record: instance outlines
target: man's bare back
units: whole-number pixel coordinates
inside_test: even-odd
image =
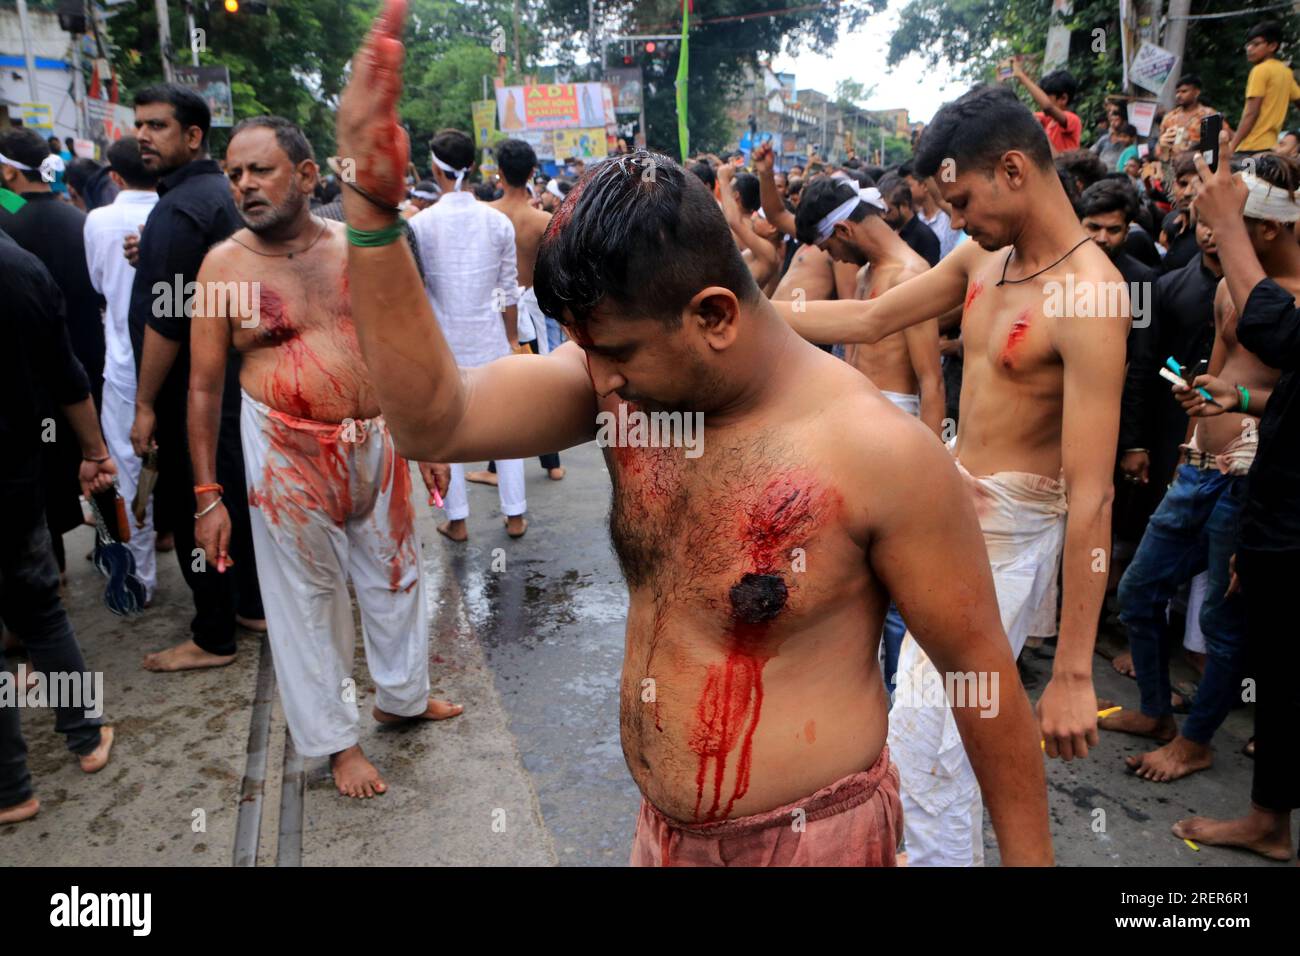
[[[517,256],[517,271],[518,283],[527,289],[532,286],[538,247],[552,214],[532,207],[524,197],[508,193],[501,198],[488,204],[507,216],[514,225]]]
[[[938,336],[937,324],[928,324],[892,334],[875,343],[853,343],[846,346],[845,360],[883,390],[906,395],[918,394],[919,383],[909,347],[909,339],[928,339],[927,333],[932,333],[934,341],[930,344],[937,356]],[[928,262],[912,252],[910,261],[870,264],[860,269],[855,297],[864,300],[874,299],[895,286],[928,270]],[[923,341],[918,345],[923,348],[927,343]]]
[[[234,347],[243,354],[240,386],[257,400],[278,411],[301,418],[325,422],[366,419],[379,415],[379,406],[360,355],[348,298],[345,228],[342,223],[322,221],[327,228],[310,253],[289,258],[260,256],[239,244],[257,242],[246,228],[212,249],[203,267],[211,282],[248,282],[247,276],[258,276],[252,300],[257,306],[251,315],[241,313],[239,294],[226,298]],[[250,301],[247,291],[242,301]]]

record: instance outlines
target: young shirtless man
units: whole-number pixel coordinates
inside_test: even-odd
[[[885,203],[874,188],[862,190],[844,180],[821,178],[807,187],[796,217],[798,239],[806,246],[820,246],[837,262],[849,262],[860,269],[855,299],[870,300],[929,269],[929,264],[903,241],[884,219]],[[897,407],[918,418],[936,434],[941,434],[945,400],[939,357],[938,320],[931,319],[871,344],[849,344],[844,358],[873,382]]]
[[[533,276],[538,247],[551,214],[534,207],[526,186],[538,163],[532,146],[522,140],[506,140],[497,146],[495,152],[502,179],[503,197],[488,204],[506,215],[514,226],[519,294],[517,303],[521,342],[534,342],[533,351],[543,354],[549,352],[547,318],[538,305],[533,285]],[[558,454],[552,452],[541,456],[541,462],[551,480],[563,480],[564,471]],[[496,484],[495,473],[471,472],[466,474],[467,480]],[[525,322],[532,326],[535,337],[529,340],[525,335]],[[521,409],[521,418],[526,419],[526,411]]]
[[[347,797],[373,797],[387,786],[358,744],[359,718],[351,686],[354,628],[348,580],[357,594],[370,673],[376,685],[375,719],[385,723],[413,717],[434,720],[457,716],[462,708],[430,697],[426,621],[408,463],[396,453],[359,350],[349,309],[345,226],[313,217],[308,204],[319,174],[308,142],[296,126],[279,117],[256,117],[236,126],[226,154],[226,168],[246,227],[208,253],[200,270],[192,331],[189,400],[190,450],[197,487],[196,541],[206,554],[209,573],[221,573],[249,555],[229,555],[230,520],[215,480],[216,441],[227,353],[232,344],[243,356],[241,434],[245,457],[253,531],[275,668],[286,719],[297,750],[308,757],[329,755],[336,786]]]
[[[784,241],[779,230],[771,223],[757,215],[761,208],[759,201],[758,184],[752,174],[740,173],[745,179],[739,179],[737,167],[731,163],[724,163],[716,170],[722,211],[741,251],[742,257],[760,289],[766,293],[774,291],[780,281],[780,272],[784,256]]]
[[[1245,662],[1246,620],[1241,595],[1229,595],[1230,559],[1237,549],[1241,510],[1246,494],[1248,474],[1258,447],[1258,422],[1249,409],[1262,407],[1280,375],[1238,342],[1236,330],[1239,313],[1225,280],[1220,280],[1214,304],[1216,338],[1207,373],[1214,387],[1227,382],[1233,394],[1214,405],[1196,406],[1197,422],[1190,442],[1183,450],[1173,484],[1151,518],[1133,560],[1119,586],[1120,615],[1128,635],[1141,696],[1140,710],[1126,709],[1101,721],[1102,728],[1151,737],[1164,744],[1142,755],[1125,757],[1128,766],[1144,779],[1166,783],[1213,765],[1212,737],[1242,693],[1241,684]],[[1170,704],[1169,645],[1164,639],[1166,606],[1179,586],[1206,569],[1210,574],[1199,622],[1207,644],[1206,668],[1190,712],[1180,730]],[[1261,262],[1277,270],[1274,280],[1290,291],[1300,292],[1296,276],[1288,273],[1298,255],[1292,231],[1285,221],[1269,218],[1271,202],[1260,200],[1246,204],[1245,218],[1250,244]],[[1276,202],[1273,217],[1293,214],[1294,167],[1268,154],[1257,158],[1251,193]]]
[[[964,304],[965,365],[960,423],[953,448],[981,523],[1011,652],[1018,656],[1035,612],[1054,583],[1064,538],[1064,600],[1058,648],[1051,679],[1037,707],[1047,755],[1084,757],[1097,738],[1092,655],[1108,560],[1113,456],[1097,451],[1115,447],[1129,322],[1127,297],[1119,273],[1078,223],[1055,171],[1048,142],[1037,120],[1009,91],[979,87],[941,109],[920,142],[914,168],[922,176],[938,175],[938,188],[954,211],[953,226],[977,241],[963,243],[936,267],[868,302],[810,303],[802,313],[774,304],[795,328],[814,341],[874,342]],[[896,699],[890,718],[890,746],[900,754],[910,863],[970,864],[982,860],[979,794],[947,708],[918,705],[914,693]],[[899,687],[925,687],[933,671],[914,641],[904,640],[899,669]],[[1069,279],[1071,288],[1105,292],[1066,316],[1059,294]],[[897,602],[910,625],[908,607]]]
[[[945,670],[982,672],[1001,682],[996,717],[965,706],[957,717],[988,800],[1006,863],[1050,863],[1043,770],[1032,717],[1001,632],[975,520],[950,461],[921,425],[896,411],[862,376],[792,335],[758,290],[710,193],[669,159],[641,152],[600,162],[564,201],[541,244],[536,279],[541,306],[566,322],[576,338],[547,357],[510,356],[473,370],[456,368],[403,243],[349,248],[352,302],[362,348],[396,441],[406,453],[461,460],[571,446],[595,438],[599,412],[704,413],[704,454],[688,459],[681,448],[617,446],[604,449],[614,491],[610,531],[631,591],[620,709],[623,749],[644,797],[633,858],[637,864],[890,864],[901,823],[886,735],[886,700],[874,653],[888,590],[905,609],[920,640]],[[385,230],[394,219],[407,147],[395,110],[400,89],[402,0],[392,0],[358,57],[338,114],[338,149],[355,162],[359,177],[345,198],[349,222],[364,230]],[[537,427],[524,434],[513,425],[513,408],[543,396]],[[926,581],[937,553],[952,559],[942,592]],[[825,414],[830,407],[871,425],[847,432]]]

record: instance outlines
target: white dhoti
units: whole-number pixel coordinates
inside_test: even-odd
[[[429,692],[427,619],[423,597],[409,463],[397,455],[382,417],[337,424],[300,419],[272,410],[243,392],[241,431],[249,491],[251,526],[276,675],[288,726],[298,752],[311,757],[337,753],[358,743],[359,711],[352,669],[355,634],[348,579],[356,592],[369,671],[376,688],[376,706],[392,714],[411,717],[426,710]]]
[[[536,341],[538,354],[547,354],[550,350],[546,319],[532,287],[518,286],[517,315],[518,341],[522,343]]]
[[[900,771],[908,863],[912,866],[977,866],[983,864],[982,803],[979,787],[961,741],[951,707],[918,691],[931,686],[942,686],[942,678],[909,632],[904,636],[897,674],[898,688],[889,717],[888,744]],[[1033,619],[1054,584],[1064,536],[1066,498],[1062,482],[1033,474],[1006,472],[975,478],[959,465],[981,525],[991,567],[1002,623],[1015,658],[1024,646]]]
[[[918,394],[899,393],[881,389],[881,394],[902,411],[914,417],[920,418],[920,398]]]
[[[1183,645],[1189,651],[1203,654],[1207,652],[1206,640],[1200,625],[1200,614],[1207,592],[1209,580],[1209,570],[1194,576],[1190,582],[1187,604]]]
[[[134,394],[127,395],[106,376],[102,393],[101,426],[108,451],[117,469],[118,492],[125,501],[132,539],[126,544],[136,564],[136,575],[145,587],[146,600],[152,600],[157,584],[156,533],[153,522],[153,495],[147,501],[144,527],[138,527],[131,510],[143,464],[142,459],[134,454],[130,438],[135,413]]]
[[[507,516],[523,515],[527,510],[523,459],[500,460],[496,460],[497,486],[502,513]],[[450,482],[445,501],[445,511],[449,520],[463,520],[468,518],[470,512],[468,500],[464,464],[454,463],[450,465]]]

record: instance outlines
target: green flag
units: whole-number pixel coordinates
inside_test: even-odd
[[[688,61],[689,0],[682,0],[682,29],[680,47],[679,64],[675,84],[679,139],[682,164],[686,163],[689,153],[689,136],[687,120]]]

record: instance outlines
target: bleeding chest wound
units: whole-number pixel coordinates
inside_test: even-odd
[[[735,618],[745,623],[760,624],[775,618],[785,607],[788,597],[787,585],[779,574],[765,574],[747,573],[731,587],[729,595]]]

